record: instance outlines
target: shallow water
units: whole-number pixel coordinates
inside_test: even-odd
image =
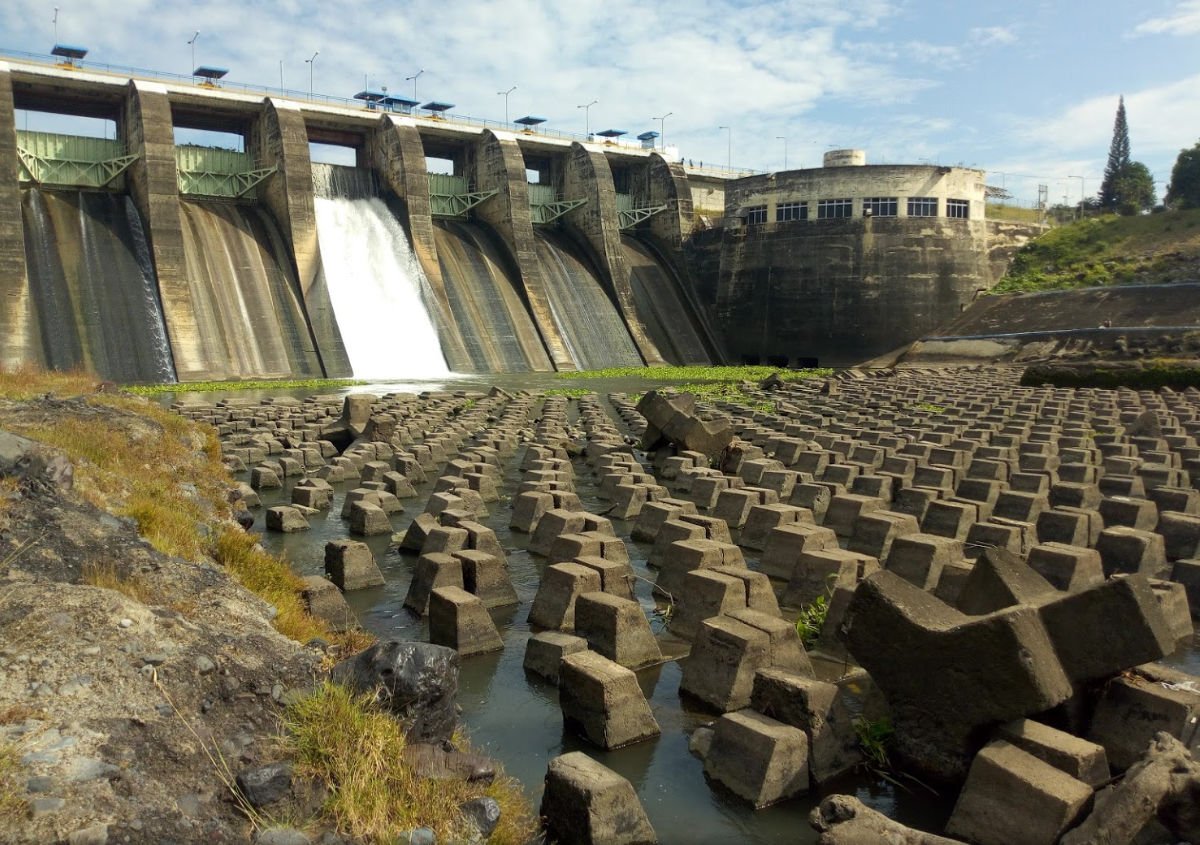
[[[564,732],[555,687],[525,674],[521,664],[530,630],[526,617],[546,562],[526,552],[528,536],[508,531],[509,502],[490,503],[490,515],[482,521],[495,531],[508,556],[509,570],[521,604],[492,612],[506,644],[503,651],[463,660],[459,699],[464,721],[477,748],[501,761],[522,783],[536,808],[548,760],[567,751],[584,750],[631,781],[663,843],[806,843],[818,840],[806,819],[822,796],[814,793],[754,812],[705,778],[702,763],[688,752],[688,736],[695,727],[716,717],[684,707],[678,695],[679,663],[671,662],[637,673],[663,734],[659,738],[612,752],[603,752]],[[367,538],[387,581],[384,587],[351,593],[347,597],[366,629],[381,637],[427,640],[426,625],[402,606],[418,556],[389,549],[389,536]],[[906,792],[883,779],[863,774],[833,784],[825,791],[857,794],[865,803],[907,824],[927,830],[939,830],[953,807],[918,788]],[[266,534],[263,541],[270,549],[283,552],[300,574],[322,574],[325,541],[347,536],[347,525],[339,516],[344,493],[355,485],[339,484],[332,508],[312,518],[312,531],[299,534]],[[506,387],[576,387],[584,384],[541,375],[527,375],[381,384],[352,390],[376,392],[475,388],[496,383]],[[595,479],[586,464],[576,463],[576,488],[587,510],[603,513],[609,503],[598,498]],[[626,541],[636,573],[652,581],[656,574],[644,564],[650,547],[629,540],[630,523],[614,521],[614,528]],[[418,486],[419,498],[404,500],[406,511],[391,516],[393,530],[402,533],[421,509],[434,483]],[[1200,642],[1195,642],[1163,661],[1193,673],[1200,672]],[[600,393],[645,391],[647,382],[638,378],[586,383]],[[507,499],[520,481],[519,452],[507,461],[501,494]],[[647,612],[653,611],[649,581],[638,580],[636,593]],[[263,506],[289,501],[288,489],[263,492]]]

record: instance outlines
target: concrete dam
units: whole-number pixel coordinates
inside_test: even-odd
[[[589,369],[614,366],[767,361],[778,365],[851,363],[912,341],[952,318],[1002,274],[1008,252],[1026,236],[984,219],[983,173],[965,168],[870,165],[838,152],[823,168],[738,177],[668,162],[654,149],[501,129],[382,108],[298,101],[181,82],[171,84],[36,62],[0,63],[0,366],[84,367],[116,381],[192,381],[246,378],[411,376]],[[17,110],[104,119],[113,127],[112,139],[18,130]],[[239,151],[176,143],[177,130],[212,130],[237,138]],[[349,147],[355,167],[314,163],[311,144]]]
[[[61,67],[16,63],[0,65],[0,292],[0,364],[87,368],[117,381],[187,381],[240,378],[437,376],[452,372],[522,372],[716,361],[721,356],[698,313],[678,325],[662,316],[684,306],[684,270],[669,263],[691,222],[690,194],[683,171],[651,150],[606,150],[532,134],[497,131],[380,110],[315,106],[197,86],[169,85]],[[19,109],[110,120],[116,139],[18,131],[15,116]],[[214,130],[240,136],[245,152],[176,144],[177,129]],[[313,142],[353,147],[357,167],[314,164],[308,149]],[[427,157],[450,163],[449,173],[429,173]]]

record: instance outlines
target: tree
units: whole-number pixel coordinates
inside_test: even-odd
[[[1168,205],[1181,209],[1200,208],[1200,140],[1193,148],[1181,150],[1172,170],[1171,179],[1165,200]]]
[[[1132,215],[1151,210],[1156,203],[1156,197],[1152,174],[1142,162],[1130,162],[1118,174],[1114,184],[1114,210],[1123,215]]]
[[[1117,210],[1117,201],[1116,184],[1122,173],[1130,165],[1130,146],[1123,95],[1119,100],[1107,164],[1099,194],[1101,207],[1107,210]]]

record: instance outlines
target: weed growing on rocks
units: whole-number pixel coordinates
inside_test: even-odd
[[[434,829],[439,841],[457,841],[470,837],[458,807],[466,801],[487,795],[497,801],[501,808],[500,823],[487,842],[502,845],[520,845],[533,839],[537,825],[516,781],[500,773],[491,784],[419,778],[404,761],[405,739],[401,723],[372,704],[372,694],[357,696],[341,685],[326,683],[288,707],[284,717],[285,741],[294,755],[297,773],[323,781],[330,791],[324,811],[335,820],[339,830],[371,843],[392,843],[399,831],[423,827]]]
[[[817,597],[812,603],[802,609],[795,623],[796,630],[807,650],[815,647],[829,610],[829,605],[827,597],[823,595]]]
[[[83,583],[100,588],[114,590],[144,604],[154,604],[156,597],[153,591],[143,579],[133,574],[121,573],[113,562],[92,562],[84,565],[82,573]]]
[[[24,788],[21,779],[22,772],[16,747],[9,743],[0,743],[0,821],[7,824],[23,818],[27,811],[27,803],[23,796]]]

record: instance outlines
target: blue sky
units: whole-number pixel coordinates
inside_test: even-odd
[[[198,30],[195,62],[231,68],[230,80],[278,86],[281,68],[286,87],[307,91],[310,56],[315,90],[347,97],[368,84],[411,93],[409,77],[419,69],[418,97],[452,101],[463,114],[502,120],[506,88],[511,117],[532,113],[548,118],[548,126],[583,132],[583,103],[599,100],[590,110],[591,129],[658,130],[662,114],[667,138],[687,159],[725,164],[730,140],[733,164],[763,170],[783,169],[785,136],[789,168],[816,166],[829,147],[864,147],[870,163],[927,161],[980,167],[1026,202],[1035,198],[1039,182],[1048,185],[1052,202],[1096,192],[1104,168],[1118,95],[1126,97],[1133,157],[1150,167],[1161,194],[1178,150],[1200,140],[1200,0],[1008,0],[842,0],[838,2],[715,0],[396,0],[58,0],[58,40],[88,46],[93,60],[188,74],[192,33]],[[54,1],[6,0],[0,7],[0,47],[45,53],[54,41]]]

